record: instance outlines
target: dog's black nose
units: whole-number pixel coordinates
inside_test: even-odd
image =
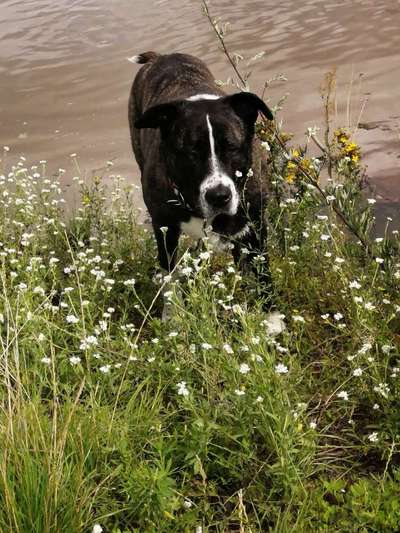
[[[225,185],[220,184],[208,190],[205,195],[206,200],[212,207],[219,208],[226,206],[229,202],[231,200],[232,196],[231,188]]]

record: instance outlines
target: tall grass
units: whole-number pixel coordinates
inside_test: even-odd
[[[91,183],[77,182],[82,204],[67,219],[58,176],[46,176],[46,165],[29,167],[24,159],[17,161],[5,152],[0,181],[1,335],[0,530],[5,532],[104,531],[399,531],[400,515],[398,502],[400,265],[398,232],[388,224],[384,236],[372,238],[374,200],[364,198],[360,149],[345,130],[335,131],[328,141],[331,178],[324,187],[318,177],[327,165],[326,154],[317,159],[307,155],[307,147],[290,147],[287,134],[258,126],[257,132],[269,154],[270,201],[267,214],[270,230],[268,246],[278,308],[285,315],[286,331],[274,336],[258,295],[256,278],[238,273],[229,255],[215,257],[211,249],[200,257],[185,242],[170,293],[174,317],[167,323],[160,322],[162,278],[157,272],[154,238],[137,219],[129,188],[119,176],[109,176],[112,186],[106,189],[98,177]],[[255,261],[264,261],[266,250]]]

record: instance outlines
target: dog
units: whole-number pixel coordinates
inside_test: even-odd
[[[175,268],[179,238],[182,232],[198,239],[205,236],[207,226],[224,242],[231,242],[234,261],[242,266],[253,265],[253,259],[261,252],[265,252],[266,228],[264,217],[267,189],[260,165],[258,170],[254,168],[255,138],[255,124],[259,113],[273,121],[273,113],[257,95],[247,92],[226,95],[216,84],[210,71],[202,61],[190,55],[175,53],[163,55],[153,52],[147,52],[130,58],[131,62],[143,65],[135,76],[129,97],[129,120],[132,148],[141,173],[143,197],[151,218],[158,249],[159,264],[169,273]],[[260,282],[268,293],[271,283],[268,261],[264,260],[261,275],[258,268]]]

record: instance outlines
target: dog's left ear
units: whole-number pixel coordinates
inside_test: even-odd
[[[271,111],[263,101],[258,96],[253,93],[247,92],[241,92],[225,97],[225,102],[232,107],[236,114],[247,123],[253,124],[256,122],[258,113],[261,112],[268,120],[273,120],[273,115]]]
[[[181,102],[170,102],[154,106],[147,109],[141,117],[135,121],[134,125],[136,129],[149,128],[162,128],[171,123],[178,115],[181,104]]]

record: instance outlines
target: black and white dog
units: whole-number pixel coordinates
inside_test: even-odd
[[[150,214],[158,247],[159,261],[162,268],[170,272],[175,266],[178,243],[181,231],[200,239],[204,234],[205,227],[209,227],[224,240],[232,241],[235,262],[241,262],[241,249],[246,248],[249,252],[242,259],[249,264],[256,255],[265,250],[266,230],[264,219],[266,192],[265,180],[254,167],[254,127],[259,112],[272,121],[273,116],[270,110],[260,98],[249,92],[227,95],[217,87],[211,73],[203,62],[192,56],[178,53],[163,55],[147,51],[129,60],[143,65],[134,79],[129,102],[129,121],[133,150],[140,169],[144,200]],[[267,287],[270,281],[268,262],[265,260],[260,281]]]

